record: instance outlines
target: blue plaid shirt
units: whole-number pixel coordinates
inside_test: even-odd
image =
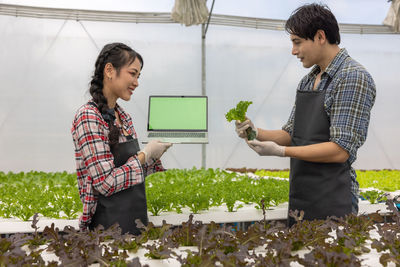
[[[327,91],[325,96],[324,107],[330,122],[330,141],[334,142],[347,151],[350,155],[348,160],[350,165],[357,159],[357,151],[365,142],[367,135],[370,118],[370,113],[376,97],[376,89],[375,84],[370,74],[366,71],[364,67],[349,56],[346,49],[341,49],[322,75],[317,90],[323,90],[327,81],[329,76],[333,79],[328,86]],[[313,86],[320,69],[316,64],[312,69],[309,74],[304,77],[298,85],[298,90],[303,91],[309,91],[313,90]],[[287,123],[281,128],[291,134],[292,134],[295,109],[294,105]],[[359,185],[356,179],[355,169],[351,168],[352,188],[352,193],[356,196],[358,196]]]

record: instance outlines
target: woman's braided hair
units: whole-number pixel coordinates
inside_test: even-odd
[[[137,57],[141,64],[141,68],[143,68],[143,61],[142,56],[128,46],[122,43],[111,43],[104,46],[97,58],[95,65],[95,70],[90,83],[90,87],[89,91],[92,97],[103,117],[109,126],[109,141],[110,145],[117,144],[119,137],[119,130],[114,124],[115,117],[114,114],[114,109],[109,109],[107,101],[103,93],[104,67],[107,63],[111,63],[117,72],[117,76],[119,75],[121,67],[131,64]]]

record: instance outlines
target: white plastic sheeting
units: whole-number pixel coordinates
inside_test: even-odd
[[[321,0],[317,1],[303,0],[278,0],[253,0],[249,1],[237,0],[216,0],[214,5],[213,14],[219,14],[261,18],[280,19],[287,19],[295,8],[301,5],[315,2],[327,4],[334,14],[340,23],[367,24],[381,24],[387,14],[392,3],[384,0],[380,1],[374,0]],[[55,8],[80,9],[111,11],[161,12],[171,12],[176,0],[111,0],[60,0],[56,1],[52,0],[0,0],[0,3]],[[210,10],[213,1],[207,0],[207,5]]]
[[[400,0],[392,0],[392,3],[387,15],[384,21],[382,22],[386,25],[393,27],[393,30],[398,33],[400,32]]]
[[[192,95],[201,94],[201,26],[184,27],[177,24],[144,24],[67,21],[0,16],[0,58],[2,63],[0,67],[0,171],[24,171],[33,170],[54,171],[75,171],[73,144],[70,133],[71,123],[76,109],[90,98],[87,90],[97,54],[105,43],[118,41],[127,43],[144,56],[144,66],[139,85],[130,102],[118,102],[132,115],[139,138],[145,135],[148,97],[152,94],[177,94]],[[214,26],[210,26],[207,33],[207,94],[209,98],[209,136],[210,142],[207,146],[207,167],[220,168],[232,167],[289,168],[289,159],[269,157],[260,157],[236,137],[233,123],[227,123],[223,115],[240,100],[250,100],[255,103],[249,107],[248,114],[254,121],[257,127],[273,129],[279,128],[286,122],[293,104],[297,84],[308,71],[290,53],[292,47],[286,32]],[[377,99],[373,109],[369,135],[366,143],[359,151],[358,161],[353,166],[360,169],[400,168],[400,141],[398,137],[400,108],[399,102],[400,94],[400,35],[353,35],[343,34],[341,47],[346,47],[349,53],[370,71],[377,85]],[[182,168],[201,167],[201,145],[174,145],[163,158],[166,168]]]

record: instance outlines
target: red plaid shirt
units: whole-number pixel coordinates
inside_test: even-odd
[[[126,163],[119,167],[115,167],[113,162],[114,158],[110,150],[108,137],[109,129],[108,125],[102,117],[98,109],[87,103],[76,112],[71,131],[75,148],[75,154],[78,184],[80,197],[83,204],[83,213],[80,219],[80,228],[83,230],[87,229],[95,212],[97,203],[97,195],[101,194],[105,196],[109,196],[113,194],[137,184],[144,182],[144,178],[149,174],[159,171],[165,171],[159,160],[150,165],[140,163],[136,155],[130,157]],[[135,139],[137,136],[131,118],[121,107],[117,105],[117,111],[122,122],[122,126],[119,126],[121,134],[118,142],[127,141],[127,138],[123,135],[122,128]]]

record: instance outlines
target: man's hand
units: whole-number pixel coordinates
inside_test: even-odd
[[[284,157],[285,155],[285,146],[281,146],[271,141],[267,141],[261,142],[257,140],[247,141],[246,139],[246,141],[250,148],[251,148],[261,156],[275,156]]]
[[[256,132],[256,138],[258,134],[258,130],[257,129],[250,119],[246,117],[246,119],[244,122],[236,121],[235,122],[236,128],[235,130],[237,134],[240,138],[246,139],[247,137],[246,129],[249,128],[250,128]]]

